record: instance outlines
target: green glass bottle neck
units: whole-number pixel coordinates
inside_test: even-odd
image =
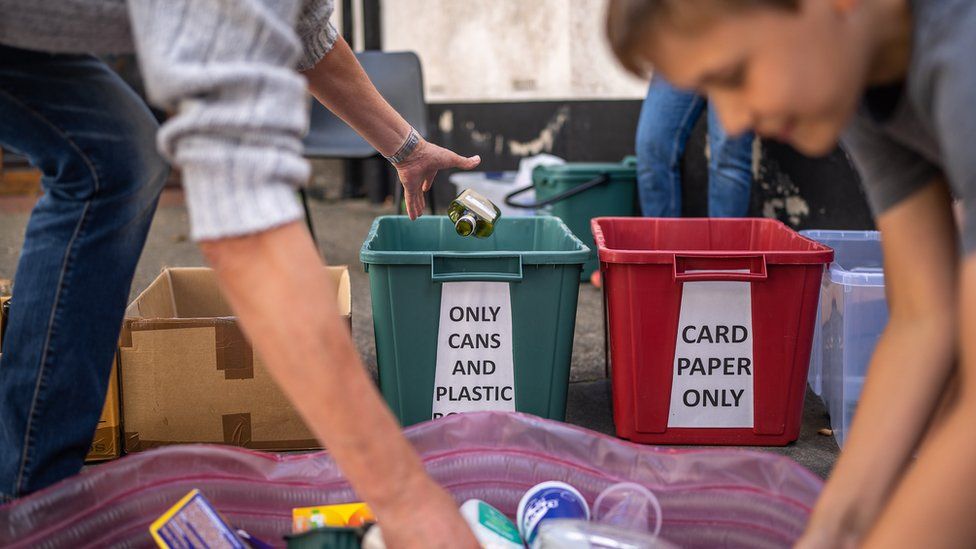
[[[475,230],[477,221],[475,216],[470,210],[465,210],[455,223],[456,232],[461,236],[469,236],[473,234]]]

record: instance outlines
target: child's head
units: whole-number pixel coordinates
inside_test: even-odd
[[[607,15],[607,33],[614,53],[629,70],[644,75],[655,69],[674,85],[706,93],[730,134],[750,130],[786,141],[807,154],[823,154],[831,150],[856,107],[865,86],[873,60],[871,26],[874,22],[869,0],[610,0]]]

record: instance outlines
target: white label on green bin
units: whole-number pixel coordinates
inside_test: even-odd
[[[509,284],[496,282],[452,282],[442,284],[442,289],[432,413],[434,419],[457,413],[480,411],[515,411],[515,399],[511,301]]]
[[[683,287],[674,360],[669,420],[668,426],[672,428],[752,428],[754,424],[753,350],[751,286],[748,282],[709,281],[705,282],[685,282]]]

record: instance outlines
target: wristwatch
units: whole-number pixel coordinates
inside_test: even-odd
[[[388,161],[395,165],[403,162],[412,154],[420,142],[421,138],[419,134],[415,129],[411,128],[409,133],[401,147],[393,154],[389,156],[384,156]]]

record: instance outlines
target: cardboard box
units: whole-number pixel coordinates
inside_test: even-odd
[[[262,450],[299,450],[320,448],[318,443],[245,339],[220,292],[213,272],[206,268],[168,268],[128,307],[120,342],[119,361],[121,375],[124,446],[126,452],[140,451],[163,445],[183,443],[221,443]],[[347,267],[329,267],[324,272],[337,292],[341,313],[351,325],[351,295]]]
[[[5,329],[7,321],[7,311],[4,305],[9,299],[10,301],[10,296],[0,296],[0,352],[2,352],[2,348],[3,334],[5,333]]]
[[[119,394],[118,359],[116,355],[110,376],[105,401],[101,415],[95,431],[89,451],[85,459],[86,463],[105,461],[118,458],[121,452],[121,419]]]
[[[121,443],[121,421],[119,393],[119,383],[117,369],[117,354],[114,359],[102,412],[93,437],[89,451],[85,458],[85,463],[98,462],[114,459],[120,457]],[[2,338],[3,330],[7,322],[6,314],[0,313],[0,351],[3,344]],[[0,297],[0,311],[3,311],[3,305],[10,297]]]

